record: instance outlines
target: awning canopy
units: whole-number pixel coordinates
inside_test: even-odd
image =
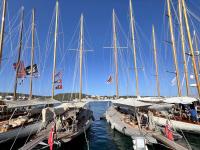
[[[155,103],[163,102],[164,98],[160,97],[138,97],[137,99],[140,101],[144,102]]]
[[[129,98],[127,99],[122,99],[112,100],[111,102],[114,104],[122,105],[126,106],[139,107],[145,107],[153,105],[149,103],[144,102],[146,103],[136,100],[138,99],[133,98]]]
[[[192,102],[198,101],[198,99],[193,97],[172,97],[168,98],[165,98],[164,101],[165,103],[176,104],[192,104]]]
[[[6,106],[8,108],[12,108],[25,107],[41,105],[46,105],[50,104],[48,105],[55,104],[53,105],[60,104],[61,104],[61,102],[51,98],[35,98],[37,99],[25,100],[2,100],[0,101],[1,105],[0,106]]]

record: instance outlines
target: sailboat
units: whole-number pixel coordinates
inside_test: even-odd
[[[38,131],[42,124],[41,119],[41,115],[40,115],[43,108],[47,105],[55,105],[60,103],[59,101],[46,99],[44,98],[32,98],[32,79],[33,73],[34,41],[34,36],[35,22],[34,24],[35,12],[33,8],[32,15],[32,54],[30,74],[31,75],[30,80],[30,93],[29,98],[21,99],[17,97],[17,89],[18,79],[20,72],[21,52],[22,45],[23,27],[24,9],[22,6],[21,13],[20,34],[20,42],[18,53],[18,57],[16,69],[15,83],[14,90],[14,96],[9,100],[5,98],[0,101],[0,109],[1,107],[0,116],[0,143],[3,143],[10,140],[15,140],[19,138],[26,137],[36,133]],[[3,14],[2,18],[5,18],[6,2],[6,0],[4,0],[3,3]],[[3,34],[4,30],[2,29],[1,32],[1,40],[3,40]],[[2,46],[3,45],[3,41],[1,41]],[[2,28],[5,28],[3,26],[5,25],[2,25]],[[1,52],[2,54],[2,50],[1,48]]]
[[[82,99],[82,68],[83,60],[84,40],[84,18],[83,14],[81,14],[80,23],[80,31],[79,40],[80,38],[79,45],[79,63],[80,75],[79,73],[80,81],[79,102],[70,101],[66,103],[61,104],[60,106],[54,107],[54,111],[56,112],[61,108],[65,108],[63,109],[67,111],[56,113],[58,117],[56,121],[56,126],[57,132],[56,130],[57,140],[58,140],[65,143],[70,141],[86,131],[90,126],[93,120],[93,116],[92,111],[87,108],[87,103],[81,101]],[[58,0],[56,3],[56,15],[58,12]],[[55,61],[54,62],[54,68],[55,66]],[[48,109],[47,107],[45,110]],[[57,18],[56,21],[57,23]],[[55,56],[54,59],[55,60]]]
[[[152,118],[152,114],[149,110],[149,107],[152,107],[153,103],[151,102],[156,98],[152,97],[142,98],[139,95],[137,67],[136,54],[134,26],[133,18],[132,13],[132,7],[131,0],[130,1],[130,19],[132,35],[132,45],[134,57],[134,66],[136,81],[136,93],[137,97],[133,99],[134,98],[128,98],[124,100],[120,99],[112,101],[113,106],[112,106],[108,109],[106,113],[106,117],[107,121],[111,124],[111,129],[115,129],[123,134],[127,135],[132,137],[133,141],[134,149],[138,149],[137,140],[141,140],[142,139],[148,144],[155,144],[159,141],[173,149],[177,147],[179,147],[182,149],[188,149],[177,143],[181,137],[180,135],[174,133],[174,137],[176,137],[176,141],[171,141],[165,137],[166,136],[162,134],[162,130],[158,129],[155,128],[155,124],[154,120],[151,120],[150,115]],[[160,93],[158,75],[158,68],[156,65],[156,77],[157,83],[156,81],[158,95],[156,103],[158,103],[163,102],[164,98],[160,97]],[[157,64],[156,53],[155,41],[154,42],[154,58],[155,64]],[[154,27],[153,26],[153,36],[155,40]],[[188,145],[183,142],[182,144],[185,146]],[[147,146],[143,148],[147,150]],[[161,106],[164,107],[169,107],[169,106]],[[149,117],[149,122],[148,120]],[[144,143],[143,146],[145,145]],[[171,104],[170,107],[171,108]]]
[[[79,100],[78,102],[66,100],[69,102],[65,102],[55,107],[48,107],[43,109],[42,112],[42,118],[43,128],[41,128],[40,132],[33,137],[26,145],[25,145],[20,149],[29,149],[35,147],[43,141],[48,138],[49,133],[52,129],[56,129],[54,132],[52,139],[56,143],[60,142],[65,143],[69,142],[80,135],[81,134],[86,134],[86,131],[90,126],[93,120],[93,115],[92,111],[87,108],[87,103],[81,101],[82,99],[82,62],[83,48],[84,50],[83,43],[83,38],[84,34],[83,29],[83,14],[81,14],[80,25],[80,33],[79,37],[80,41],[79,40],[80,45],[79,49],[80,55],[80,85]],[[54,89],[55,89],[54,85],[55,81],[56,63],[56,57],[57,41],[58,25],[58,21],[59,3],[60,2],[56,1],[56,16],[54,40],[54,61],[53,65],[52,82],[52,100],[54,97]],[[46,143],[45,146],[47,145]]]
[[[182,47],[182,51],[184,63],[184,73],[186,80],[186,86],[187,96],[182,96],[181,91],[179,80],[178,69],[176,57],[176,52],[174,34],[172,23],[172,20],[170,8],[170,4],[169,0],[167,0],[168,6],[168,12],[170,24],[170,28],[172,43],[174,55],[174,60],[176,68],[176,76],[178,88],[178,97],[174,97],[164,98],[163,102],[167,103],[174,104],[173,109],[179,108],[171,113],[167,113],[167,116],[155,110],[153,110],[154,113],[153,120],[157,125],[164,126],[166,125],[167,120],[169,120],[172,126],[175,130],[182,130],[186,132],[198,134],[200,134],[200,126],[199,121],[193,122],[189,116],[186,114],[188,114],[190,110],[189,109],[187,113],[187,109],[183,110],[181,109],[184,107],[190,107],[190,105],[194,103],[198,103],[198,98],[193,97],[189,97],[189,87],[188,74],[185,55],[185,44],[183,28],[182,13],[184,13],[184,17],[187,33],[189,46],[192,59],[193,67],[196,80],[196,87],[199,95],[199,82],[195,59],[194,56],[194,49],[193,49],[191,36],[188,22],[188,18],[187,14],[186,5],[184,0],[180,0],[178,1],[179,9],[179,13],[180,31]],[[182,108],[179,106],[182,105]],[[171,110],[172,108],[168,109]],[[197,118],[198,120],[198,115]]]
[[[148,149],[146,144],[149,143],[147,144],[157,143],[157,141],[149,135],[147,130],[141,130],[140,124],[138,118],[137,109],[140,109],[147,108],[148,104],[142,102],[136,101],[133,100],[135,99],[119,99],[118,84],[118,66],[117,57],[118,59],[117,50],[117,41],[115,20],[116,16],[114,9],[113,10],[113,15],[112,13],[113,23],[113,42],[114,52],[115,66],[116,94],[117,99],[116,100],[112,100],[112,106],[109,107],[105,114],[107,122],[109,122],[111,126],[112,129],[115,129],[125,135],[132,137],[134,145],[134,149],[138,149],[139,148],[137,143],[140,141],[142,143],[142,148],[144,149]],[[134,28],[132,12],[132,4],[131,0],[130,1],[130,12],[132,37],[132,41],[134,61],[134,66],[136,78],[136,95],[139,95],[138,86],[138,79],[136,57],[136,52],[134,34]]]

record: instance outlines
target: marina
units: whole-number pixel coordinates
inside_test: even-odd
[[[200,32],[200,3],[196,1],[176,0],[151,1],[145,2],[145,0],[138,1],[130,0],[121,1],[104,0],[100,2],[88,0],[84,2],[79,0],[32,1],[28,2],[24,0],[18,2],[11,0],[0,0],[0,15],[1,21],[0,34],[0,145],[7,150],[55,149],[98,150],[125,150],[129,149],[138,150],[164,149],[183,150],[199,150],[200,130],[200,54],[199,50],[200,42],[199,36]]]

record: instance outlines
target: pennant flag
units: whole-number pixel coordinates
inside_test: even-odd
[[[53,125],[50,132],[48,140],[48,145],[49,143],[50,150],[53,150],[54,138],[54,125]]]
[[[55,74],[55,78],[62,78],[62,72],[57,72],[59,73]]]
[[[26,75],[31,75],[31,66],[27,66],[25,70],[26,70]],[[33,72],[32,70],[33,74],[39,73],[38,72],[37,64],[34,64],[33,67]]]
[[[176,84],[176,77],[174,77],[171,81],[171,86],[175,86]]]
[[[13,66],[16,71],[19,71],[17,73],[17,78],[23,78],[27,75],[26,74],[24,63],[23,61],[19,61],[19,63],[14,63]],[[17,69],[18,67],[18,70]]]
[[[54,82],[55,83],[62,83],[62,79],[59,79]]]
[[[58,85],[54,88],[57,89],[62,89],[63,88],[62,85]]]
[[[112,76],[110,75],[106,82],[108,83],[106,84],[111,84],[112,82]]]

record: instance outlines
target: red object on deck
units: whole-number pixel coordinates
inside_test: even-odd
[[[169,124],[168,123],[165,127],[165,133],[167,138],[172,141],[174,140],[173,135],[173,133]]]
[[[50,149],[51,150],[53,150],[54,138],[54,126],[52,126],[51,130],[49,135],[48,142]]]

